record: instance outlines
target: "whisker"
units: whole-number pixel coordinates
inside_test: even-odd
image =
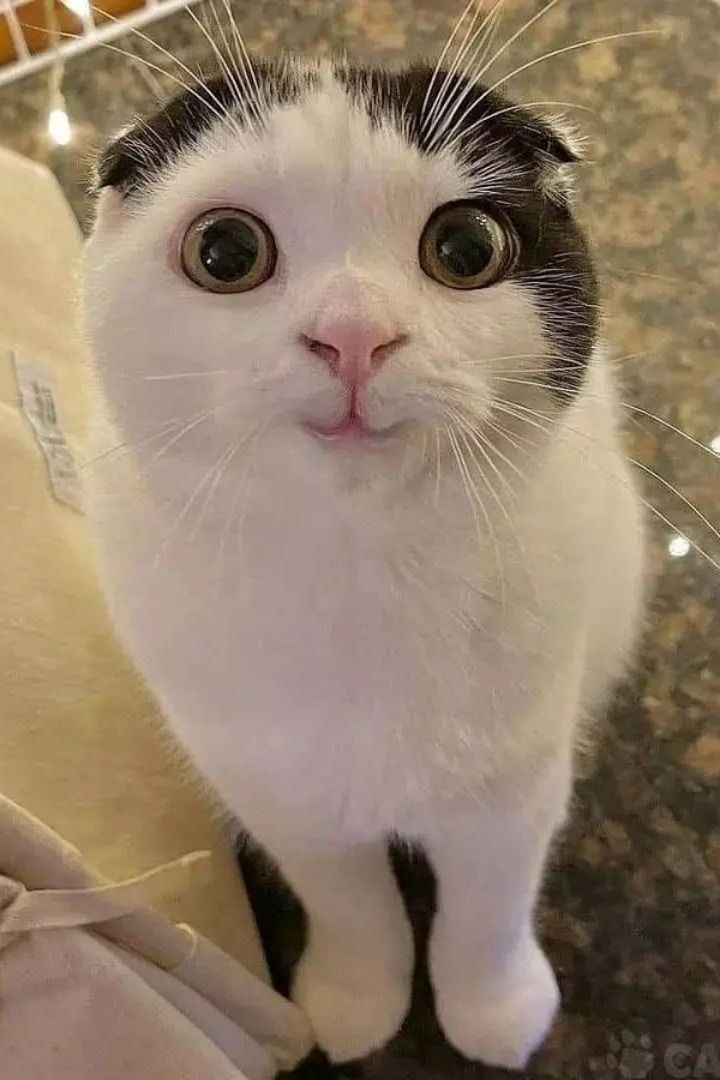
[[[99,454],[79,465],[80,472],[117,453],[127,452],[154,441],[177,429],[188,421],[188,416],[180,418],[175,418],[162,425],[160,429],[155,431],[145,438],[132,442],[123,442],[105,450]],[[189,419],[197,417],[201,413],[193,413]]]
[[[531,464],[535,464],[535,459],[527,448],[536,448],[540,445],[516,432],[511,435],[500,425],[491,420],[487,417],[483,417],[483,424],[496,434],[510,444],[516,451],[524,456]],[[507,464],[512,464],[509,458]],[[525,481],[528,479],[523,477]]]
[[[450,66],[445,73],[437,96],[427,116],[423,118],[423,130],[432,124],[438,110],[444,106],[444,100],[449,90],[452,79],[459,65],[459,61],[465,50],[472,34],[482,7],[482,0],[471,0],[466,8],[452,33],[441,55],[435,74],[439,74],[439,68],[449,48],[460,29],[466,15],[474,8],[473,14],[465,31],[463,38]],[[427,100],[430,90],[430,84],[426,96]]]
[[[720,530],[686,496],[667,480],[635,458],[626,455],[626,459],[633,465],[649,475],[680,500],[708,529],[716,540],[720,541]],[[502,412],[538,428],[546,435],[552,432],[552,419],[536,411],[514,403],[496,400],[493,404]],[[653,505],[643,498],[644,504],[674,531],[683,533]],[[713,558],[693,541],[685,537],[705,560],[718,569],[720,568]],[[586,440],[591,443],[598,444],[598,440],[584,432],[565,426],[565,430]],[[622,482],[621,478],[614,476],[618,482]]]
[[[618,405],[629,411],[658,423],[663,427],[686,440],[695,447],[699,449],[716,462],[719,460],[717,455],[712,449],[669,421],[652,412],[632,403],[620,399],[616,399]],[[502,382],[546,389],[539,381],[519,379],[502,375],[494,375],[495,380]],[[553,393],[559,393],[568,395],[572,397],[577,396],[577,390],[567,390],[561,387],[553,387]],[[598,395],[590,395],[581,390],[582,395],[598,400]],[[644,354],[630,354],[626,359]]]
[[[605,475],[626,489],[631,489],[647,510],[660,521],[674,534],[682,535],[696,552],[715,569],[720,571],[720,564],[661,511],[623,478],[614,473],[610,473],[606,470],[602,470],[597,462],[591,461],[586,461],[586,467],[594,468]],[[502,406],[499,411],[506,412],[513,418],[528,423],[532,423],[527,417],[513,413]],[[539,424],[533,424],[547,436],[552,429],[549,423],[546,428]],[[529,446],[540,450],[540,444],[526,438],[522,440]],[[591,437],[587,436],[589,441],[598,442]]]
[[[144,67],[163,76],[185,91],[198,96],[195,90],[185,82],[165,69],[138,55],[108,42],[99,42],[97,46],[127,58],[133,63]],[[46,27],[22,22],[22,28],[50,36],[51,32]],[[66,31],[57,30],[57,36],[64,39],[81,40],[84,35]],[[206,99],[200,99],[206,104]]]
[[[497,25],[505,0],[498,0],[474,32],[468,42],[463,44],[463,48],[456,59],[455,73],[462,68],[468,55],[475,50],[466,66],[468,71],[468,80],[464,88],[455,94],[446,95],[441,107],[435,114],[432,135],[428,145],[431,150],[439,140],[464,102],[474,89],[474,80],[469,76],[474,62],[482,62],[478,58],[485,55]]]
[[[259,437],[262,429],[258,429],[251,444],[246,463],[241,480],[240,489],[240,498],[236,505],[235,523],[236,533],[236,551],[239,562],[242,558],[243,527],[250,497],[251,484],[255,459]]]
[[[249,55],[233,14],[228,0],[221,0],[229,22],[236,48],[235,52],[238,69],[241,74],[253,105],[258,123],[262,124],[264,114],[267,110],[267,102],[261,90],[254,66]],[[211,0],[211,5],[214,10],[214,4]]]
[[[495,453],[518,477],[524,488],[528,485],[528,477],[489,439],[483,440],[480,432],[472,423],[468,421],[469,434],[474,440],[483,456],[500,480],[504,482],[510,496],[514,498],[516,494],[498,467],[490,458],[488,451]],[[539,593],[536,580],[532,572],[532,562],[515,522],[502,502],[496,497],[497,501],[509,527],[518,549],[523,566],[533,595],[537,603]],[[496,425],[485,425],[492,428]],[[482,446],[483,441],[487,449]]]
[[[206,26],[195,13],[189,5],[185,10],[193,22],[198,28],[208,42],[215,56],[220,68],[228,84],[232,90],[238,105],[242,108],[242,103],[236,89],[235,76],[228,63],[225,56]]]
[[[639,30],[606,35],[574,43],[554,50],[528,61],[502,77],[485,90],[478,100],[478,104],[485,98],[512,79],[538,65],[552,59],[580,49],[607,42],[639,37],[664,36],[664,32],[659,30]],[[551,7],[559,0],[551,0]],[[477,123],[482,123],[482,117]]]
[[[469,0],[461,15],[455,24],[440,54],[433,71],[420,108],[420,120],[421,128],[424,128],[427,119],[426,114],[426,110],[446,56],[452,46],[454,40],[459,32],[461,26],[469,13],[478,0]]]
[[[527,478],[512,460],[505,455],[489,438],[487,442],[488,449],[491,449],[508,468],[515,473],[523,484],[527,483]],[[515,498],[515,493],[497,466],[493,466],[498,476],[505,482],[511,496]],[[466,421],[476,437],[480,438],[480,432],[467,417]],[[501,430],[495,425],[484,420],[484,425],[495,431]]]
[[[440,430],[436,425],[435,430],[436,471],[434,497],[433,504],[436,510],[439,504],[441,476],[441,453]]]
[[[183,379],[205,377],[212,377],[235,374],[234,369],[215,369],[213,370],[203,370],[173,373],[169,374],[143,376],[143,381],[152,382],[162,382]]]
[[[180,68],[195,84],[195,88],[179,80],[184,89],[192,94],[206,106],[210,106],[212,101],[216,107],[212,109],[213,113],[221,121],[239,131],[239,127],[232,116],[227,112],[219,98],[201,81],[196,73],[177,56],[146,34],[135,27],[130,27],[129,31],[166,57]],[[120,22],[119,18],[97,6],[90,5],[92,11],[115,23]],[[202,85],[205,97],[197,92],[197,85]]]
[[[249,439],[250,447],[237,482],[235,499],[231,504],[222,529],[219,535],[216,564],[220,562],[225,552],[226,544],[241,503],[245,490],[245,480],[249,466],[249,462],[253,454],[261,428],[257,426],[251,433]],[[239,445],[243,444],[244,440],[239,440]]]
[[[256,109],[253,96],[249,91],[248,77],[239,62],[239,58],[232,48],[225,27],[221,21],[215,6],[211,0],[209,7],[215,26],[215,32],[221,40],[223,47],[232,66],[229,75],[229,83],[236,106],[248,121],[252,120],[260,124],[261,118],[259,113]]]
[[[500,471],[496,464],[491,460],[485,447],[482,443],[477,429],[457,410],[449,410],[449,414],[482,456],[504,486],[511,499],[516,499],[516,493],[507,479]],[[508,512],[505,506],[490,486],[489,481],[488,486],[507,521],[511,521]]]
[[[188,433],[213,416],[216,410],[212,408],[210,409],[205,409],[187,424],[153,455],[153,459],[156,460],[162,457]]]
[[[504,618],[507,612],[506,601],[506,584],[504,564],[501,550],[497,535],[493,525],[491,517],[485,506],[476,486],[470,478],[470,473],[466,463],[467,474],[476,497],[488,529],[496,560],[499,578],[501,606]],[[459,434],[466,452],[471,459],[480,477],[481,481],[502,508],[502,503],[480,464],[473,453],[466,434],[462,430]]]
[[[214,475],[198,513],[194,529],[190,537],[191,541],[195,539],[199,533],[213,497],[228,467],[242,446],[243,440],[238,438],[221,457],[214,469]]]
[[[720,541],[720,532],[716,526],[698,509],[698,507],[671,483],[653,470],[633,457],[627,456],[630,463],[652,477],[657,481],[667,490],[682,501],[699,519],[708,529],[719,543]]]
[[[705,287],[705,283],[687,278],[678,278],[670,276],[632,270],[615,266],[600,259],[603,270],[623,276],[630,276],[669,284],[675,286],[680,285],[685,286],[689,284],[701,287]]]
[[[476,81],[480,80],[487,70],[493,66],[502,55],[517,41],[532,28],[532,26],[549,14],[552,9],[561,1],[559,0],[549,0],[549,2],[538,12],[524,23],[519,29],[512,34],[494,54],[492,58],[475,74]]]
[[[481,551],[483,546],[483,534],[477,511],[479,509],[485,523],[490,540],[493,547],[500,587],[503,613],[505,609],[505,581],[502,560],[498,543],[487,509],[474,484],[457,440],[457,436],[450,426],[446,426],[445,430],[456,461],[468,502],[472,513]]]
[[[195,503],[200,496],[206,484],[211,481],[216,469],[227,453],[227,448],[225,448],[219,458],[209,468],[204,471],[200,480],[196,485],[172,524],[166,532],[153,560],[152,566],[156,571],[170,543]]]

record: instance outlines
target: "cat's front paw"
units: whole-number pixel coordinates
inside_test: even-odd
[[[479,971],[469,974],[439,962],[434,965],[433,978],[438,1018],[448,1040],[466,1057],[489,1065],[521,1070],[548,1033],[560,1002],[560,995],[552,968],[538,944],[532,939],[515,956],[511,965],[500,974],[491,976]]]
[[[309,948],[299,963],[293,986],[293,998],[309,1019],[318,1044],[332,1062],[339,1063],[364,1057],[383,1046],[397,1033],[409,1009],[411,988],[409,976],[401,978],[379,969],[373,971],[367,965],[357,969],[352,963],[343,964],[342,958],[326,959]]]

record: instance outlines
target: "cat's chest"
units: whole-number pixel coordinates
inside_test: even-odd
[[[477,700],[478,685],[491,692],[493,682],[502,683],[513,633],[507,630],[501,643],[498,629],[502,605],[491,551],[479,551],[472,531],[427,530],[407,512],[402,532],[373,531],[372,527],[318,511],[301,518],[256,512],[250,516],[241,537],[223,538],[212,528],[199,535],[174,539],[157,557],[158,543],[166,533],[163,523],[144,517],[143,528],[133,530],[131,544],[118,544],[116,534],[106,549],[118,623],[151,683],[171,697],[205,695],[218,711],[278,721],[290,707],[309,724],[322,714],[342,720],[362,714],[367,724],[403,726],[409,719],[463,713]],[[505,588],[517,588],[506,574]]]
[[[241,791],[246,815],[254,798],[267,813],[267,787],[289,794],[302,789],[304,804],[318,809],[318,823],[345,815],[360,827],[402,828],[402,814],[414,819],[430,793],[466,792],[469,779],[496,772],[517,740],[517,725],[537,696],[552,639],[524,591],[525,577],[513,573],[512,551],[505,549],[504,596],[499,595],[493,549],[480,550],[474,529],[428,531],[406,511],[407,531],[390,544],[320,515],[288,517],[285,529],[276,514],[264,520],[259,511],[250,516],[241,537],[224,538],[214,529],[167,544],[159,559],[156,554],[167,528],[147,517],[121,541],[129,519],[124,514],[116,531],[106,530],[105,568],[118,626],[175,731],[229,804],[236,806]]]

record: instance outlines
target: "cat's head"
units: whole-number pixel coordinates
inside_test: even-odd
[[[567,182],[576,151],[559,128],[461,76],[419,65],[394,74],[325,63],[314,65],[287,60],[259,62],[183,93],[154,116],[131,127],[108,148],[99,166],[100,195],[97,220],[86,258],[86,309],[101,390],[122,439],[138,445],[168,431],[168,455],[182,462],[202,444],[220,452],[252,434],[258,445],[338,477],[360,470],[396,482],[400,458],[411,444],[425,445],[428,435],[469,438],[505,406],[540,394],[550,409],[562,407],[581,385],[596,333],[595,280],[586,245],[572,215]]]

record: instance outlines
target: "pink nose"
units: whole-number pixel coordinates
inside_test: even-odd
[[[385,324],[354,316],[344,318],[333,318],[318,321],[313,327],[311,335],[301,334],[301,340],[307,349],[324,360],[330,368],[341,380],[349,385],[356,385],[364,383],[380,365],[399,347],[407,340],[407,336]]]

